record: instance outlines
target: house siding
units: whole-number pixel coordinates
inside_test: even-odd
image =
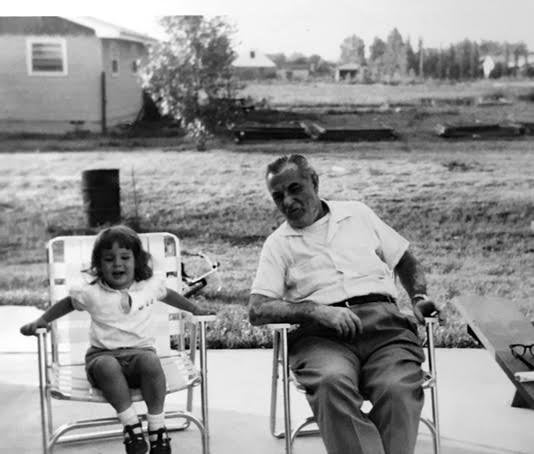
[[[50,76],[28,75],[26,42],[29,35],[2,35],[1,39],[0,54],[0,100],[0,131],[17,132],[21,131],[38,132],[62,132],[71,131],[75,128],[70,121],[84,121],[83,129],[99,130],[100,126],[100,71],[102,59],[98,37],[87,35],[57,37],[66,39],[67,67],[67,74],[63,76]]]
[[[239,79],[244,80],[251,80],[272,79],[276,77],[276,67],[234,67],[234,73]]]
[[[109,128],[116,124],[134,120],[142,106],[142,91],[137,73],[132,70],[132,61],[145,59],[148,51],[144,44],[124,39],[102,39],[96,36],[94,30],[59,17],[0,17],[0,115],[0,132],[66,133],[80,129],[98,132],[102,131],[102,97],[101,74],[106,73],[106,123]],[[63,75],[30,75],[27,66],[27,39],[59,38],[66,42],[67,72]],[[112,75],[110,47],[117,49],[115,53],[119,58],[119,75]]]

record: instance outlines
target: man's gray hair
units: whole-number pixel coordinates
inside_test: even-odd
[[[313,183],[316,188],[318,187],[318,175],[305,156],[298,154],[292,154],[290,155],[283,155],[267,165],[265,177],[267,177],[271,174],[275,175],[281,172],[286,165],[294,164],[298,169],[302,176],[311,178]]]

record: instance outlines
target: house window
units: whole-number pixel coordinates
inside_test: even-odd
[[[42,76],[58,76],[67,75],[67,64],[66,43],[65,39],[59,38],[50,38],[43,37],[39,38],[27,38],[27,60],[28,74]]]
[[[119,48],[116,42],[111,42],[110,45],[111,70],[111,75],[114,76],[118,76],[119,74],[119,61],[120,57]]]
[[[119,63],[117,59],[112,59],[111,64],[111,71],[112,75],[116,75],[115,76],[119,74]]]
[[[133,73],[137,73],[137,72],[139,68],[139,60],[134,60],[133,59],[131,68]]]

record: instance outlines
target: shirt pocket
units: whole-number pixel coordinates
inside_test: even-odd
[[[375,251],[368,247],[358,245],[339,251],[338,254],[337,261],[338,269],[348,276],[357,278],[366,277],[372,277],[380,279],[384,279],[388,271],[387,265],[382,261]]]
[[[333,266],[327,262],[327,257],[317,256],[297,262],[288,268],[288,277],[287,286],[291,293],[300,299],[307,297],[316,291],[329,284],[325,278],[328,273],[328,268]]]

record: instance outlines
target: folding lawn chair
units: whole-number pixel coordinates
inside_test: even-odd
[[[268,325],[273,331],[273,361],[271,395],[270,422],[270,429],[273,436],[280,439],[285,438],[285,454],[292,454],[293,444],[297,436],[314,435],[320,433],[316,425],[316,418],[312,415],[299,422],[294,430],[292,424],[290,394],[290,383],[293,383],[297,390],[305,393],[304,387],[300,385],[290,370],[288,358],[288,330],[293,325],[282,323]],[[431,434],[433,442],[434,454],[441,454],[438,410],[436,366],[434,344],[434,327],[438,322],[437,318],[425,318],[427,354],[429,370],[425,372],[425,380],[422,387],[431,391],[432,418],[421,417],[421,421],[427,426]],[[280,378],[282,382],[282,397],[284,426],[282,431],[277,428],[278,385]]]
[[[122,435],[122,428],[117,417],[79,420],[54,427],[52,398],[66,400],[92,402],[106,402],[99,390],[92,387],[87,380],[84,367],[84,356],[88,346],[88,332],[90,319],[87,313],[76,310],[52,322],[50,336],[45,329],[38,329],[38,349],[40,396],[43,452],[47,454],[58,444],[88,440],[113,438]],[[201,432],[203,454],[209,454],[209,441],[206,360],[206,323],[214,320],[216,316],[191,316],[162,302],[153,306],[153,313],[156,330],[156,346],[167,380],[167,393],[187,390],[186,410],[166,412],[167,426],[170,431],[186,429],[192,421]],[[47,247],[48,266],[51,304],[68,295],[68,287],[88,281],[91,277],[81,271],[89,268],[92,248],[95,236],[64,236],[49,240]],[[170,233],[147,233],[140,235],[143,246],[151,255],[154,275],[165,278],[166,286],[184,294],[190,294],[205,284],[208,276],[216,273],[218,266],[201,254],[208,264],[209,270],[198,278],[182,281],[182,268],[179,239]],[[201,419],[192,413],[193,388],[200,385]],[[131,389],[132,400],[136,402],[143,400],[139,389]],[[194,365],[197,347],[199,351],[199,368]],[[185,349],[189,338],[189,350]],[[114,424],[115,428],[104,429]],[[146,426],[144,414],[141,418]],[[77,433],[65,435],[73,430]],[[94,428],[99,430],[87,431]]]

